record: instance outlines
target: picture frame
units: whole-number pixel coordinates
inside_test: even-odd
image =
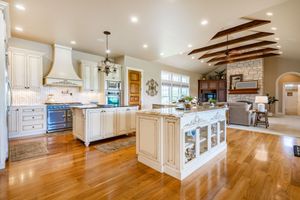
[[[240,81],[235,83],[235,89],[258,89],[258,80],[249,80],[245,81]]]
[[[232,90],[236,89],[236,83],[238,82],[242,82],[243,80],[243,74],[237,74],[235,75],[230,75],[230,88],[228,89]]]

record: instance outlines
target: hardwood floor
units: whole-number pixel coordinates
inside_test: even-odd
[[[227,153],[223,153],[187,178],[181,182],[167,175],[161,174],[142,164],[137,162],[134,146],[111,154],[105,154],[93,148],[94,142],[88,149],[80,142],[73,139],[72,134],[55,134],[51,136],[11,141],[11,143],[34,141],[44,141],[47,145],[50,154],[43,157],[8,163],[8,168],[0,173],[0,199],[227,199],[300,199],[300,158],[293,157],[292,144],[300,144],[300,138],[282,137],[232,129],[228,129],[228,148]]]

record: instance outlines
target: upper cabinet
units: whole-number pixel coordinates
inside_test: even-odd
[[[96,62],[85,61],[81,61],[81,77],[83,81],[83,85],[82,90],[87,91],[99,91],[99,77],[98,66]]]
[[[43,54],[39,52],[36,52],[23,49],[13,48],[9,48],[9,75],[11,83],[13,88],[18,89],[39,89],[42,87],[43,69]]]
[[[121,65],[114,65],[116,66],[116,70],[115,74],[114,72],[108,74],[108,76],[104,75],[104,79],[106,80],[121,81],[122,77],[121,73],[122,74],[121,70],[122,71]]]

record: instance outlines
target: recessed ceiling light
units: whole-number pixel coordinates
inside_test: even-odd
[[[192,44],[188,44],[188,48],[192,48]]]
[[[202,20],[201,22],[201,26],[202,25],[204,26],[208,24],[208,21],[206,20]]]
[[[277,52],[280,54],[283,54],[283,52],[281,51]]]
[[[204,60],[199,61],[202,63],[204,63]]]
[[[207,64],[210,66],[211,66],[211,63]]]
[[[143,47],[144,49],[148,48],[148,44],[144,44]]]
[[[111,52],[108,48],[105,52],[108,54],[111,53]]]
[[[130,19],[132,23],[137,23],[139,21],[138,17],[134,16],[133,15]]]
[[[76,44],[76,41],[70,41],[71,44],[74,45]]]
[[[273,13],[271,12],[267,12],[266,15],[269,16],[273,16]]]
[[[160,56],[164,56],[165,55],[162,51],[160,54]]]
[[[275,41],[279,41],[281,39],[277,37],[273,39],[277,40]]]
[[[276,47],[280,49],[282,47],[279,45]]]
[[[23,5],[19,4],[16,4],[15,6],[18,10],[25,11],[26,9]]]
[[[272,30],[276,31],[277,29],[277,27],[271,27],[271,31]]]
[[[195,57],[193,56],[190,58],[195,59]]]
[[[15,30],[19,32],[23,32],[23,28],[18,26],[17,27],[16,25]]]

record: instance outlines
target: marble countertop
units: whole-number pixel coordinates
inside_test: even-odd
[[[187,114],[201,112],[209,111],[214,110],[223,109],[227,109],[229,108],[222,107],[218,107],[202,106],[193,107],[193,108],[189,110],[179,110],[175,108],[170,108],[152,109],[138,111],[138,113],[145,114],[156,115],[174,117],[178,118],[182,117]]]

